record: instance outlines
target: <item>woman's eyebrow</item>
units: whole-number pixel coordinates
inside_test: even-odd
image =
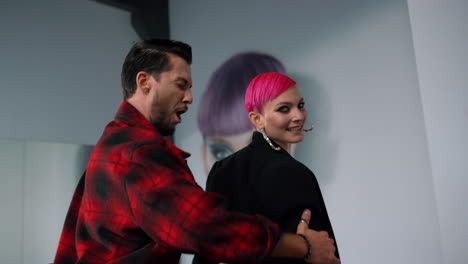
[[[275,105],[289,105],[293,104],[293,103],[286,101],[281,101],[283,102],[279,102]]]
[[[275,105],[279,106],[277,105],[292,105],[295,103],[288,101],[281,101],[283,102],[279,102]],[[304,100],[303,96],[299,101],[299,102],[303,102]]]

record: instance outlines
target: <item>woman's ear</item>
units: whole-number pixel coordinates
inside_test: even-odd
[[[264,119],[262,115],[260,113],[256,112],[249,112],[249,118],[254,126],[256,127],[254,128],[263,128],[264,126]]]

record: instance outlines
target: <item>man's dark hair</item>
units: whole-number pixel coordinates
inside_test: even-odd
[[[127,55],[122,67],[121,78],[121,82],[123,90],[124,100],[126,100],[134,94],[136,90],[136,79],[137,73],[141,71],[150,73],[157,79],[159,79],[159,74],[163,72],[171,70],[171,66],[169,63],[169,58],[167,54],[170,53],[178,56],[185,60],[190,65],[192,61],[191,47],[188,44],[178,41],[162,39],[152,39],[135,43]]]

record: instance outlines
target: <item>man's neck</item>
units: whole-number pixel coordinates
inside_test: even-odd
[[[128,99],[127,98],[127,102],[137,109],[149,122],[150,120],[150,115],[149,117],[150,109],[142,102],[143,100],[143,98],[139,98],[137,97],[139,96],[135,95]]]

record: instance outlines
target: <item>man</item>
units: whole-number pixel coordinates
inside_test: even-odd
[[[287,257],[304,258],[311,263],[340,263],[333,256],[333,242],[325,232],[316,232],[309,229],[305,223],[299,224],[298,231],[303,237],[293,234],[281,234],[276,224],[261,216],[250,216],[238,213],[229,213],[223,209],[223,198],[217,194],[205,192],[196,184],[185,160],[190,155],[179,149],[164,137],[173,133],[176,125],[182,121],[182,114],[188,110],[187,105],[192,103],[191,56],[191,48],[187,44],[168,40],[148,40],[134,45],[125,59],[122,71],[122,84],[124,91],[124,101],[117,112],[114,120],[107,125],[90,158],[87,169],[76,190],[67,216],[54,263],[178,263],[181,252],[196,253],[213,261],[233,263],[248,263],[259,262],[268,257]],[[306,211],[303,216],[306,222],[310,217],[310,212]]]

